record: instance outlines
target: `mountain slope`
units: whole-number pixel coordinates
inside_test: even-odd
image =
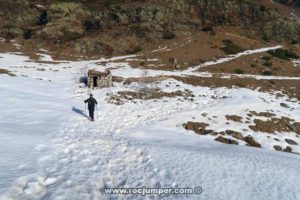
[[[294,21],[283,16],[288,11],[279,12],[275,10],[280,7],[279,3],[275,8],[271,5],[249,1],[239,1],[235,0],[223,1],[204,0],[200,1],[183,0],[165,1],[139,1],[127,2],[119,1],[106,4],[98,1],[66,2],[51,2],[47,4],[39,1],[33,2],[23,1],[2,1],[0,5],[0,20],[3,21],[0,36],[7,39],[16,38],[28,49],[40,46],[49,50],[56,51],[67,54],[101,55],[115,55],[135,53],[145,49],[153,44],[158,44],[166,39],[179,38],[192,34],[196,31],[210,29],[215,26],[222,26],[230,28],[234,26],[239,28],[239,34],[251,38],[261,38],[268,41],[272,40],[298,43],[300,34],[299,25]],[[219,34],[215,30],[212,34]]]

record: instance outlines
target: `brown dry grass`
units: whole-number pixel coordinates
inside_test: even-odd
[[[148,100],[153,99],[160,99],[165,97],[169,98],[180,97],[194,97],[191,91],[186,90],[184,91],[179,90],[172,92],[165,92],[158,89],[143,89],[145,90],[135,91],[119,91],[118,93],[118,97],[121,99],[125,99],[129,100],[138,99]]]
[[[147,77],[146,79],[148,83],[160,81],[165,80],[169,78],[172,78],[187,84],[195,86],[199,86],[215,88],[220,87],[226,87],[228,88],[237,87],[253,89],[257,89],[262,92],[268,92],[277,96],[281,96],[286,95],[291,98],[296,98],[300,101],[300,90],[299,86],[300,84],[300,80],[259,80],[252,78],[241,78],[237,77],[227,78],[223,78],[220,76],[207,77],[189,76],[183,76],[185,77],[177,76],[159,76],[155,77]],[[124,82],[125,84],[129,84],[133,82],[138,82],[146,78],[129,78],[125,79],[121,77],[113,77],[119,82]],[[297,101],[292,99],[291,99],[291,101]],[[256,115],[255,112],[251,114]]]
[[[280,132],[294,132],[298,134],[300,134],[300,131],[299,126],[300,122],[295,122],[295,120],[286,117],[283,117],[279,118],[272,118],[269,120],[265,120],[255,119],[254,121],[255,125],[253,125],[249,126],[249,128],[256,132],[260,131],[261,132],[271,133]]]
[[[214,27],[214,31],[216,32],[216,35],[212,35],[206,32],[199,31],[192,31],[187,35],[180,32],[176,33],[176,39],[172,40],[153,41],[153,45],[147,46],[143,46],[144,51],[137,58],[140,60],[136,61],[129,61],[132,67],[141,67],[146,69],[169,70],[181,70],[186,69],[189,67],[198,65],[204,62],[216,59],[227,56],[220,48],[224,45],[223,40],[227,39],[232,41],[236,44],[244,49],[254,49],[259,48],[264,46],[263,42],[258,40],[245,37],[241,36],[242,35],[241,30],[237,27],[227,27]],[[156,45],[165,46],[170,50],[166,51],[161,51],[149,54],[143,54],[144,52],[148,52],[156,48],[158,46]],[[169,60],[175,58],[177,59],[177,68]],[[153,59],[158,59],[158,61],[153,61]],[[119,61],[123,62],[124,60]]]
[[[124,80],[124,84],[130,84],[134,82],[143,83],[149,84],[150,83],[158,82],[168,79],[168,77],[166,76],[158,76],[156,77],[145,77],[131,78],[127,78]]]
[[[252,89],[259,89],[259,91],[266,92],[274,93],[279,95],[278,93],[273,91],[279,91],[284,94],[292,98],[296,98],[300,101],[300,90],[299,86],[300,84],[300,80],[259,80],[252,78],[239,78],[237,77],[229,79],[224,78],[212,77],[214,78],[207,77],[187,76],[189,77],[170,76],[170,77],[182,82],[188,84],[195,86],[216,87],[224,87],[231,88],[235,86]]]
[[[276,58],[267,53],[258,53],[256,54],[248,55],[232,60],[228,62],[201,68],[198,70],[201,72],[224,73],[236,73],[236,69],[242,70],[244,74],[262,75],[265,70],[268,70],[272,72],[272,75],[279,76],[289,76],[291,77],[300,76],[300,67],[295,67],[293,61],[287,61]],[[265,66],[267,62],[272,64],[270,66]],[[271,59],[268,61],[264,60],[264,58]]]
[[[1,69],[0,67],[0,74],[6,74],[12,76],[16,76],[16,75],[5,69]]]
[[[262,112],[258,113],[255,111],[250,111],[250,115],[249,113],[248,116],[253,116],[253,115],[261,117],[266,117],[270,118],[276,116],[276,114],[268,112]]]
[[[226,117],[225,115],[226,119],[232,121],[242,123],[242,119],[244,119],[240,116],[234,115],[226,115]]]

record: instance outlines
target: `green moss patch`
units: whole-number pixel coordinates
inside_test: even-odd
[[[275,49],[277,50],[272,50],[268,51],[269,54],[280,59],[285,60],[295,59],[299,59],[299,56],[295,53],[289,50],[283,49]]]

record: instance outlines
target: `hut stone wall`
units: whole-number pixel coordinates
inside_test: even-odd
[[[109,70],[104,71],[106,72],[101,72],[93,70],[89,70],[88,73],[88,87],[93,89],[96,88],[100,88],[109,87],[113,86],[113,80],[112,75]]]

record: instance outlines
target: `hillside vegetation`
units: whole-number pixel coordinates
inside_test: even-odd
[[[206,29],[211,29],[215,26],[232,27],[238,27],[243,35],[252,38],[260,38],[266,41],[274,40],[279,42],[300,43],[300,28],[297,22],[282,15],[275,9],[253,3],[252,1],[226,0],[217,1],[213,0],[185,0],[151,1],[144,0],[128,1],[115,0],[103,1],[45,1],[39,1],[17,0],[13,1],[3,0],[0,4],[1,37],[7,39],[17,38],[23,40],[24,45],[29,44],[35,47],[39,46],[69,49],[74,53],[89,54],[102,54],[106,55],[119,54],[127,54],[139,52],[144,47],[156,41],[173,39],[177,36],[189,34],[194,31]],[[298,1],[294,1],[296,6]]]

